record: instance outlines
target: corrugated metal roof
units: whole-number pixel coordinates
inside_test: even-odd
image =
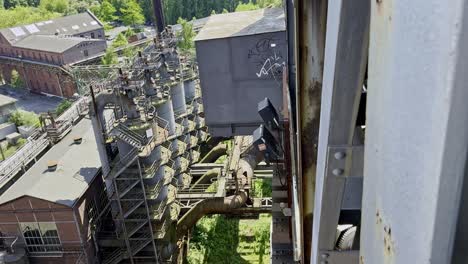
[[[83,195],[99,172],[101,165],[94,134],[90,120],[85,118],[79,122],[65,138],[55,145],[43,156],[23,175],[8,189],[0,197],[0,204],[11,201],[23,196],[30,196],[68,206],[73,207],[76,201]],[[47,171],[47,162],[52,160],[57,161],[59,165],[55,171]],[[77,145],[73,144],[73,137],[78,135],[82,137],[82,143]]]
[[[210,16],[208,20],[195,39],[195,41],[214,39],[252,35],[271,32],[284,31],[285,29],[285,18],[283,9],[277,8],[272,8],[270,9],[263,9],[251,11],[239,12],[215,15]]]
[[[88,39],[76,37],[65,37],[50,35],[31,35],[14,44],[15,47],[37,50],[52,52],[57,53],[61,53],[81,43],[86,42],[105,42],[105,40],[97,39]]]
[[[0,94],[0,107],[11,104],[17,102],[17,100],[11,97]]]
[[[98,29],[103,27],[102,23],[90,12],[88,11],[83,13],[62,17],[46,21],[38,22],[33,24],[17,26],[10,28],[0,29],[0,33],[12,44],[32,35],[74,35]]]

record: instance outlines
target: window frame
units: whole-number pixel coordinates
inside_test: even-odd
[[[63,247],[58,230],[57,226],[55,222],[20,222],[19,225],[22,236],[25,243],[26,248],[27,252],[31,255],[45,255],[49,256],[52,255],[63,254]]]

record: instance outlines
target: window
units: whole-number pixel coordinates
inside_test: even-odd
[[[85,57],[89,56],[88,51],[89,50],[84,50],[83,52]]]
[[[95,33],[93,31],[91,34],[91,38],[94,39],[95,37]]]
[[[58,234],[57,228],[55,223],[51,222],[26,222],[24,223],[20,223],[20,227],[22,231],[24,237],[28,252],[31,254],[45,254],[62,253],[62,246]]]

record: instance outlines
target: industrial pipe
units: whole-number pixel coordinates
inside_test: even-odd
[[[227,197],[217,197],[206,199],[201,201],[192,208],[178,221],[177,228],[177,238],[180,239],[186,234],[188,230],[194,226],[199,219],[206,215],[213,214],[226,214],[231,213],[232,210],[240,208],[247,202],[248,194],[245,190],[245,187],[251,186],[255,168],[258,163],[263,159],[263,155],[255,148],[250,146],[239,161],[236,173],[236,179],[239,184],[239,191],[237,194]]]
[[[200,163],[212,163],[214,162],[220,157],[227,154],[227,145],[221,143],[216,146],[203,157],[200,161]]]
[[[196,224],[199,219],[206,215],[213,214],[224,214],[228,213],[232,210],[242,207],[247,201],[247,194],[242,191],[237,194],[232,196],[226,197],[218,197],[210,198],[203,200],[197,204],[191,209],[178,221],[177,226],[177,236],[180,240],[187,232],[191,228]]]
[[[211,179],[216,178],[220,175],[221,171],[221,169],[219,168],[213,168],[205,173],[194,183],[190,189],[195,189],[198,185],[211,183]]]

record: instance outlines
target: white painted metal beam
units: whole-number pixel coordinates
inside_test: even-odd
[[[367,109],[367,116],[361,244],[361,263],[451,263],[460,198],[466,167],[466,156],[468,149],[468,2],[463,0],[444,1],[426,0],[398,1],[394,0],[372,0],[371,19]]]

